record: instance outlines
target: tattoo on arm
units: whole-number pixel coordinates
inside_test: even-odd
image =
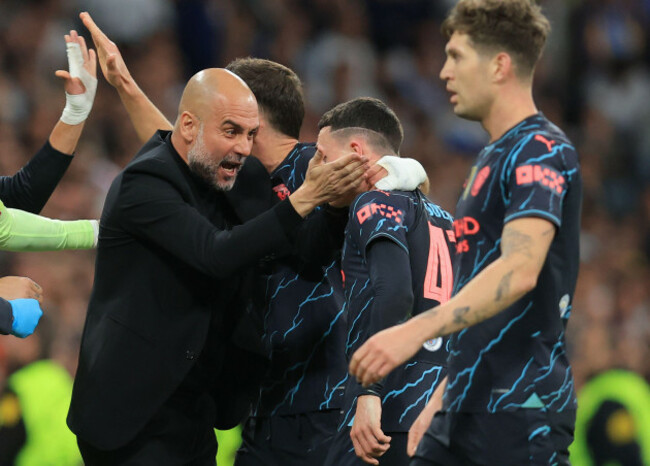
[[[470,308],[469,306],[465,306],[465,307],[456,308],[453,312],[454,316],[454,324],[467,325],[470,323],[465,319],[465,315],[469,312]]]
[[[502,250],[502,256],[507,257],[515,253],[520,253],[529,258],[533,257],[531,250],[533,243],[531,236],[514,229],[510,228],[508,229],[504,229],[502,236],[501,246]]]
[[[511,278],[512,278],[513,271],[510,271],[503,276],[498,286],[496,293],[495,302],[500,301],[506,297],[509,291]]]

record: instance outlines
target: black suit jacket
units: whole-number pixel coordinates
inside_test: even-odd
[[[114,449],[124,445],[135,436],[182,382],[199,357],[211,328],[210,345],[214,374],[220,374],[220,345],[228,340],[233,314],[239,312],[233,291],[238,285],[236,274],[272,252],[287,252],[291,247],[292,234],[303,221],[288,201],[284,201],[245,224],[231,228],[239,219],[224,195],[215,191],[194,176],[170,144],[169,132],[159,131],[115,180],[108,193],[101,219],[94,284],[83,334],[78,370],[75,379],[68,421],[71,430],[86,441],[101,449]]]

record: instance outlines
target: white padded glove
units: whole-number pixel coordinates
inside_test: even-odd
[[[419,162],[410,158],[401,158],[396,156],[386,155],[381,158],[377,163],[388,171],[388,175],[383,178],[376,183],[375,187],[382,190],[400,190],[409,191],[414,190],[428,179],[425,170]]]
[[[85,92],[82,94],[73,95],[66,93],[66,105],[60,119],[63,123],[70,125],[76,125],[85,121],[91,111],[97,87],[97,79],[90,74],[83,66],[83,60],[80,45],[74,42],[68,42],[66,45],[70,76],[79,78],[85,87]]]

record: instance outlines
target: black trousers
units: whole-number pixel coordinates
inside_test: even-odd
[[[571,410],[558,413],[545,411],[538,409],[522,409],[512,412],[474,413],[438,412],[420,443],[410,465],[415,466],[480,466],[569,465],[568,447],[572,443],[575,420],[575,411]]]
[[[106,451],[97,449],[78,437],[78,444],[86,466],[214,466],[216,462],[217,443],[213,427],[215,416],[215,407],[212,398],[206,393],[186,392],[179,390],[169,399],[139,433],[127,445],[115,450]]]

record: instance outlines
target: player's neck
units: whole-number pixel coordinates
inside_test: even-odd
[[[276,133],[266,134],[262,140],[257,139],[254,155],[260,160],[267,170],[269,174],[273,172],[287,156],[293,148],[298,143],[297,139]]]
[[[517,88],[502,92],[494,101],[487,116],[481,120],[481,124],[488,133],[490,137],[490,143],[497,140],[510,129],[525,119],[538,113],[536,106],[532,97],[532,89],[518,87]]]

